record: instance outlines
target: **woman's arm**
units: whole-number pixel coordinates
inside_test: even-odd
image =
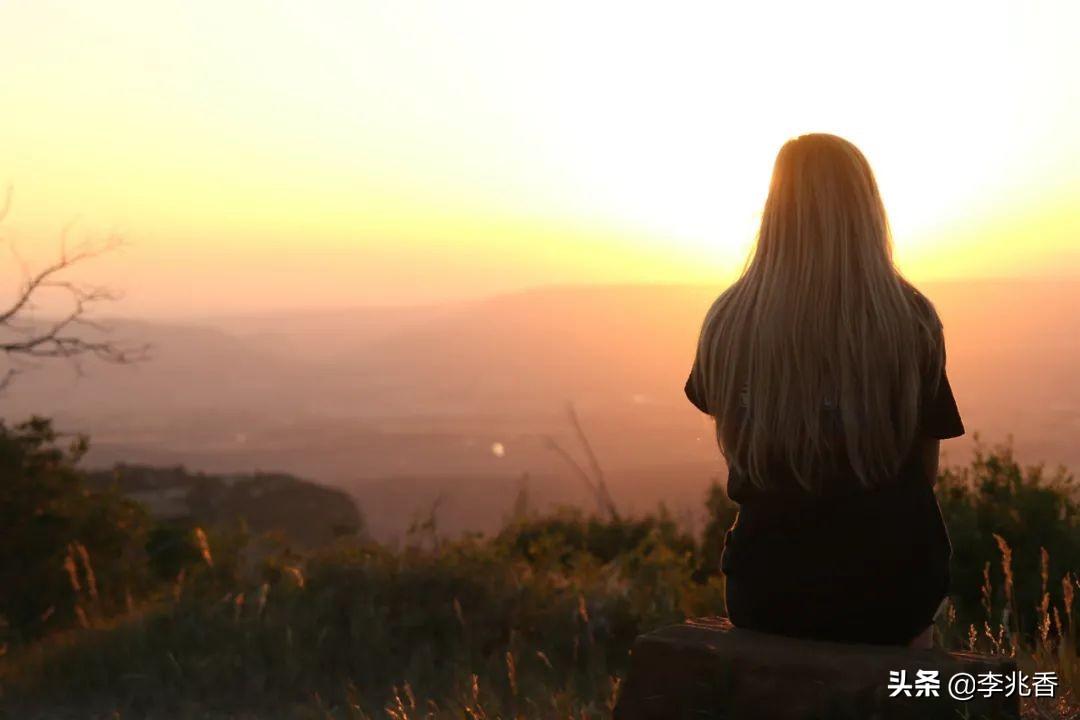
[[[940,440],[935,438],[925,437],[922,440],[922,462],[926,476],[932,486],[936,484],[938,475]]]

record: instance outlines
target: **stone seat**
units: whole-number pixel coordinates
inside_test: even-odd
[[[1019,697],[1001,692],[987,698],[977,691],[969,702],[952,699],[948,689],[949,678],[958,673],[968,673],[978,680],[980,673],[995,672],[1007,677],[1017,669],[1012,659],[959,652],[826,642],[791,638],[734,628],[724,617],[697,618],[637,637],[633,647],[629,673],[621,685],[613,720],[707,719],[820,720],[956,720],[960,718],[1019,719]],[[917,670],[937,670],[940,686],[938,697],[901,694],[890,698],[890,671],[906,671],[906,682],[913,685]]]

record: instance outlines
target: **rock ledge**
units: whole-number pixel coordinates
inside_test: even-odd
[[[969,701],[959,701],[950,696],[948,680],[958,673],[968,673],[977,681],[980,673],[995,672],[1007,678],[1017,670],[1014,660],[962,652],[810,641],[736,629],[725,618],[711,617],[691,619],[638,637],[631,652],[631,666],[614,711],[614,720],[706,719],[829,720],[942,720],[971,719],[1016,720],[1019,716],[1019,697],[1001,692],[986,698],[977,691]],[[905,671],[907,684],[913,683],[918,670],[937,670],[940,683],[937,697],[890,696],[890,671]]]

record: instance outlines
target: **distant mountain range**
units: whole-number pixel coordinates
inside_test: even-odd
[[[644,507],[664,498],[672,507],[696,508],[709,478],[723,476],[708,422],[681,397],[701,319],[720,288],[670,285],[545,287],[472,302],[429,307],[369,308],[194,319],[182,323],[111,321],[113,337],[152,343],[155,358],[138,366],[116,367],[86,363],[81,377],[58,363],[25,373],[0,401],[2,415],[13,420],[33,412],[55,416],[59,427],[91,434],[90,464],[107,465],[117,461],[184,465],[209,471],[281,470],[348,488],[359,499],[373,534],[393,534],[405,524],[408,514],[443,496],[450,529],[490,527],[497,513],[489,498],[511,499],[526,472],[536,502],[589,502],[575,471],[547,438],[580,459],[580,447],[567,421],[566,403],[573,402],[619,503]],[[993,443],[1011,434],[1020,459],[1080,467],[1080,325],[1080,280],[980,280],[921,284],[938,308],[946,328],[949,373],[967,428]],[[951,459],[966,460],[971,437],[945,444]]]

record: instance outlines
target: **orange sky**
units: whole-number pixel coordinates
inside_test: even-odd
[[[33,265],[48,258],[65,223],[77,217],[76,235],[120,231],[130,244],[83,273],[125,289],[124,313],[162,315],[435,300],[551,282],[724,281],[739,267],[748,248],[774,154],[787,137],[812,130],[839,133],[859,144],[875,167],[895,230],[898,261],[913,279],[994,275],[1073,275],[1080,271],[1080,55],[1069,34],[1080,25],[1080,3],[827,3],[656,4],[652,11],[621,4],[544,3],[182,2],[68,2],[5,0],[0,9],[0,182],[13,185],[15,205],[1,232]]]

